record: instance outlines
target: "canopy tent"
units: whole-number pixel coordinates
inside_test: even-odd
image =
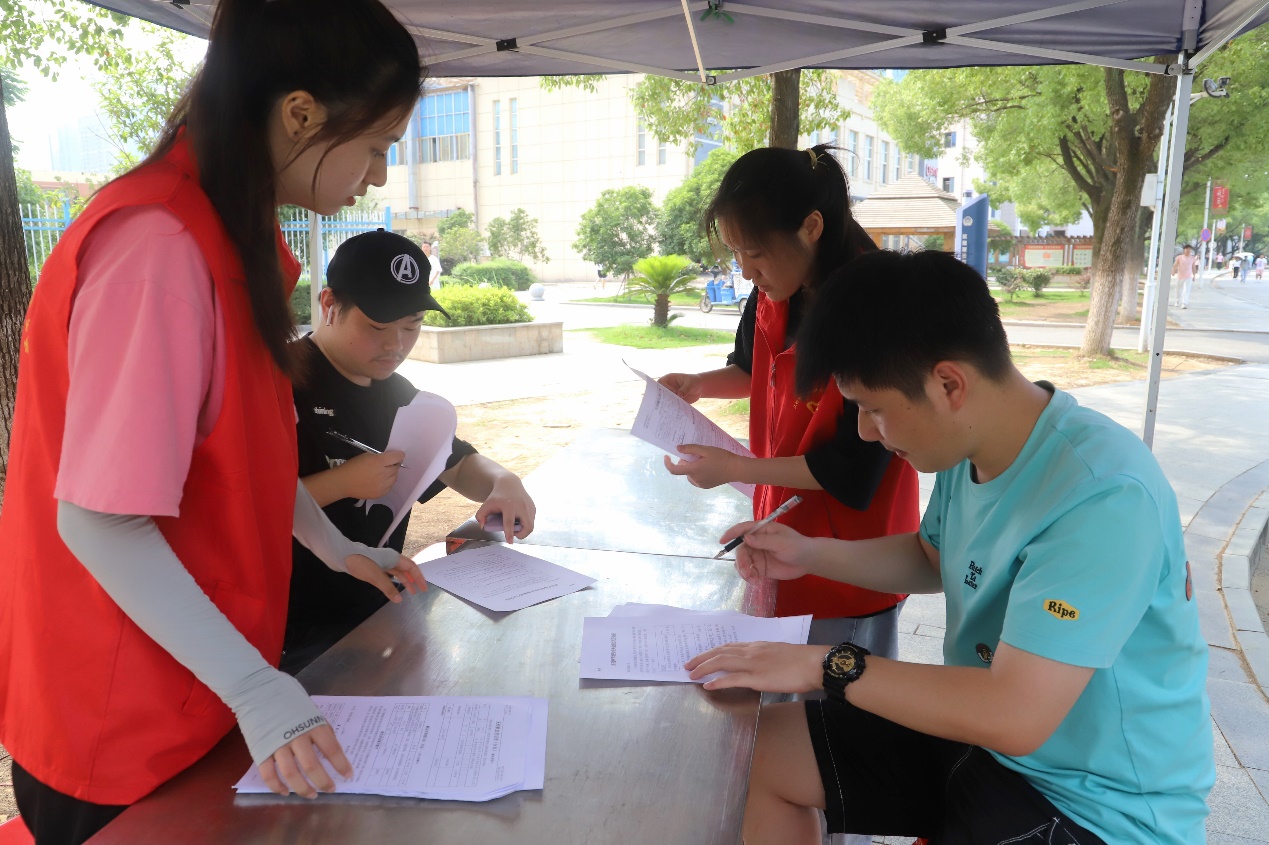
[[[518,76],[629,72],[654,74],[709,84],[796,68],[901,69],[1076,63],[1173,76],[1178,81],[1169,142],[1159,153],[1168,174],[1160,244],[1173,244],[1194,68],[1230,38],[1269,19],[1269,0],[1085,0],[1051,6],[1046,0],[764,0],[622,0],[618,4],[583,0],[483,0],[477,3],[451,3],[440,0],[384,0],[413,33],[434,75],[451,77]],[[214,3],[203,0],[91,0],[98,5],[204,38],[209,32]],[[1149,445],[1153,438],[1170,277],[1162,273],[1155,302],[1152,354],[1142,437]],[[1136,61],[1169,53],[1182,57],[1173,65]],[[712,76],[709,70],[719,68],[739,68]]]

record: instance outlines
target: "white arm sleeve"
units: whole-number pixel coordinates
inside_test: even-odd
[[[58,507],[58,531],[67,547],[134,623],[224,701],[234,713],[254,762],[259,765],[292,739],[326,722],[298,681],[272,667],[218,609],[185,568],[150,517],[103,514],[61,500]]]
[[[293,523],[293,536],[332,570],[340,572],[347,572],[345,560],[349,555],[362,555],[371,559],[382,569],[392,569],[401,557],[395,549],[370,547],[346,538],[326,515],[301,480],[297,480],[297,487]]]

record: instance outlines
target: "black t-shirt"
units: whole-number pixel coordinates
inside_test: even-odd
[[[823,444],[808,451],[805,457],[809,471],[822,488],[844,505],[859,510],[866,510],[882,481],[893,455],[879,443],[864,441],[858,435],[857,405],[845,399],[834,437]],[[752,374],[758,293],[747,299],[735,337],[734,349],[726,361]],[[806,291],[798,291],[788,301],[788,316],[785,337],[785,350],[793,344],[807,298]]]
[[[408,405],[420,391],[397,373],[364,387],[347,380],[334,367],[308,336],[295,342],[308,346],[309,373],[305,385],[294,388],[300,477],[327,470],[361,454],[360,450],[326,434],[331,429],[380,450],[385,449],[398,408]],[[360,623],[387,601],[377,588],[329,568],[300,543],[294,541],[287,637],[302,627]],[[357,507],[355,499],[345,498],[327,505],[323,510],[345,537],[375,547],[394,517],[387,506]],[[476,450],[469,444],[455,437],[447,469]],[[385,544],[399,551],[403,548],[409,517],[408,513]],[[418,501],[427,502],[445,488],[439,479],[425,491]]]

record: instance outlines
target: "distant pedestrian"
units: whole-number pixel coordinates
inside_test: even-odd
[[[1176,305],[1183,309],[1187,309],[1190,297],[1194,271],[1197,259],[1191,245],[1186,243],[1181,254],[1177,256],[1172,267],[1172,274],[1177,280]]]
[[[1263,277],[1263,273],[1266,268],[1267,261],[1265,254],[1260,254],[1255,261],[1255,276],[1256,280],[1261,280]]]
[[[1242,257],[1240,268],[1240,283],[1245,284],[1249,275],[1253,262],[1251,254],[1249,253]]]
[[[1218,273],[1224,269],[1225,258],[1223,253],[1217,252],[1214,258],[1214,263],[1218,272]]]
[[[1236,279],[1239,277],[1241,264],[1243,259],[1238,254],[1234,254],[1230,259],[1229,264],[1229,271],[1232,279]]]
[[[597,279],[592,288],[597,287],[601,290],[606,289],[606,282],[608,275],[607,270],[601,265],[596,267]]]

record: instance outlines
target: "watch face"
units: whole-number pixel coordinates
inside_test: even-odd
[[[832,674],[840,676],[846,676],[854,670],[856,665],[856,656],[851,651],[842,651],[831,656],[829,669]]]

